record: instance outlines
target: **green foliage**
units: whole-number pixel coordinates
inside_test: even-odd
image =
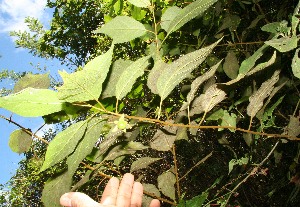
[[[46,89],[48,85],[33,84],[38,76],[29,75],[20,80],[22,91],[0,98],[0,107],[23,116],[42,116],[46,119],[55,120],[64,127],[50,142],[45,153],[44,161],[39,171],[42,175],[49,172],[43,191],[42,200],[45,206],[59,206],[59,197],[73,187],[86,192],[96,198],[101,177],[121,175],[129,171],[137,175],[148,193],[143,204],[149,203],[149,196],[154,195],[171,206],[234,205],[239,202],[245,205],[258,205],[250,202],[258,196],[266,195],[264,204],[277,197],[267,192],[279,193],[290,180],[285,175],[289,173],[296,175],[300,149],[294,143],[299,140],[299,83],[298,48],[299,23],[298,16],[300,2],[292,15],[291,4],[283,6],[265,1],[218,1],[214,0],[176,1],[133,1],[114,0],[100,1],[58,1],[48,1],[48,6],[55,9],[50,31],[43,30],[36,21],[30,24],[31,31],[40,32],[41,37],[31,36],[26,40],[20,35],[21,46],[28,48],[30,42],[37,43],[32,50],[40,55],[65,57],[74,55],[77,63],[88,63],[71,73],[59,72],[64,82],[55,90]],[[262,188],[261,183],[254,175],[265,176],[267,167],[272,169],[269,184],[260,192],[252,191],[244,198],[239,187],[251,185]],[[285,162],[274,165],[270,162],[275,148],[280,145],[279,149],[288,155]],[[288,200],[284,205],[300,202]],[[50,47],[41,48],[41,41]],[[284,181],[283,186],[275,181],[280,179]],[[281,137],[282,142],[274,140]]]
[[[15,130],[15,131],[11,133],[9,141],[9,145],[12,151],[13,151],[20,154],[26,152],[30,149],[32,142],[32,138],[29,134],[24,131],[20,129],[21,130]]]

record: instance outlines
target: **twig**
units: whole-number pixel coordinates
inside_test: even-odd
[[[0,119],[1,118],[17,126],[23,130],[23,131],[31,136],[32,136],[45,143],[45,144],[49,144],[49,142],[41,137],[37,135],[34,133],[33,133],[28,129],[27,129],[14,121],[10,118],[8,118],[2,115],[0,115]]]
[[[179,179],[179,181],[183,179],[195,168],[199,165],[204,162],[211,156],[212,156],[212,152],[210,153],[202,159],[199,161],[190,169]]]
[[[271,150],[268,154],[264,159],[264,160],[260,162],[257,166],[253,168],[249,174],[239,183],[231,190],[229,195],[226,201],[225,205],[225,207],[228,202],[232,194],[238,189],[240,185],[246,182],[250,176],[255,175],[255,174],[262,165],[267,161],[274,151],[279,143],[279,141],[277,141],[273,148]]]
[[[180,188],[179,180],[178,171],[177,163],[176,152],[175,144],[173,144],[172,149],[172,151],[171,151],[173,155],[174,166],[175,170],[174,168],[176,179],[176,183],[177,191],[178,199],[182,198],[181,197]]]

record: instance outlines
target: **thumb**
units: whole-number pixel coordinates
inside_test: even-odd
[[[76,192],[72,192],[68,193],[63,194],[60,199],[60,203],[62,206],[71,207],[101,207],[102,205],[98,203],[85,194],[84,193]]]

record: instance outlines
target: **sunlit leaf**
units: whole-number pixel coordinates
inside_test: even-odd
[[[218,88],[216,84],[214,84],[208,88],[204,94],[202,94],[194,100],[191,106],[190,115],[199,114],[203,112],[208,112],[219,103],[225,99],[226,97],[226,93],[222,90]]]
[[[130,60],[124,60],[120,59],[116,61],[115,61],[109,74],[107,79],[104,84],[105,84],[104,89],[101,95],[101,98],[105,98],[109,97],[116,96],[115,92],[116,88],[116,85],[120,77],[120,73],[121,75],[125,69],[131,64],[134,63]]]
[[[188,77],[192,71],[200,65],[212,51],[215,46],[221,41],[221,39],[211,45],[193,52],[187,54],[181,57],[167,66],[162,72],[157,81],[157,89],[160,96],[163,101],[171,92],[175,87],[177,85],[184,79]]]
[[[169,34],[177,30],[183,26],[185,24],[196,17],[200,16],[211,6],[216,2],[218,1],[216,0],[197,0],[191,3],[180,11],[176,17],[169,23],[169,26],[167,32]]]
[[[26,152],[30,149],[32,143],[32,139],[31,135],[30,135],[21,129],[20,129],[13,131],[10,135],[9,142],[9,146],[13,152],[19,153],[20,154]]]
[[[297,49],[295,52],[292,62],[291,67],[292,67],[292,71],[295,77],[299,78],[300,80],[300,64],[299,51],[300,49]]]
[[[161,28],[165,30],[165,31],[169,31],[169,26],[171,22],[179,13],[182,9],[176,6],[172,6],[174,7],[169,7],[163,14],[161,18]]]
[[[150,0],[128,0],[128,2],[129,2],[135,6],[140,7],[147,7],[151,5],[151,4]]]
[[[48,89],[50,86],[50,81],[49,74],[27,74],[15,83],[13,91],[15,93],[19,92],[24,89],[27,88],[31,87],[29,88],[44,89]]]
[[[112,38],[115,44],[127,42],[139,37],[143,36],[146,32],[147,31],[144,25],[138,21],[131,17],[125,16],[118,16],[113,19],[104,25],[99,29],[96,30],[95,33],[103,33],[107,35]]]
[[[291,37],[282,37],[278,39],[273,39],[265,42],[265,44],[269,45],[273,47],[279,51],[282,52],[287,52],[296,48],[297,48],[298,37],[297,36],[293,36]]]
[[[235,79],[237,77],[239,68],[239,63],[234,51],[231,50],[228,52],[223,65],[223,69],[226,75],[231,79]]]
[[[158,59],[154,64],[154,66],[149,73],[147,81],[147,85],[153,94],[158,94],[157,83],[157,81],[159,77],[162,73],[162,71],[166,68],[168,64],[164,62],[160,59]]]
[[[116,92],[115,90],[116,98],[119,100],[126,96],[128,92],[130,92],[134,83],[135,83],[136,79],[144,74],[144,70],[148,67],[149,64],[149,60],[150,56],[145,56],[147,57],[143,57],[137,60],[127,67],[120,76],[116,85]]]
[[[0,97],[0,107],[8,110],[19,115],[26,117],[35,117],[42,116],[60,111],[66,106],[64,101],[60,100],[57,96],[57,92],[51,90],[45,89],[41,89],[27,88],[19,92],[8,96]]]
[[[163,158],[158,158],[146,157],[142,157],[132,163],[130,170],[130,172],[136,171],[140,169],[146,168],[151,164]]]
[[[265,81],[255,93],[249,98],[249,102],[250,102],[247,108],[247,114],[252,117],[254,117],[261,108],[263,105],[263,103],[264,99],[268,97],[274,88],[275,83],[278,81],[280,71],[276,70],[273,75],[269,80]]]
[[[158,185],[159,190],[166,196],[167,196],[172,199],[175,200],[175,186],[174,186],[176,182],[176,178],[174,174],[172,172],[168,171],[169,172],[164,172],[163,174],[159,175],[157,179]]]
[[[256,50],[254,54],[242,62],[240,67],[239,70],[239,75],[245,74],[254,67],[254,66],[256,62],[263,54],[268,47],[268,45],[264,44],[264,45],[257,50]]]
[[[86,121],[81,121],[74,124],[70,126],[63,131],[57,134],[54,138],[49,144],[46,152],[45,159],[45,160],[41,169],[41,171],[43,171],[59,162],[68,156],[73,152],[76,147],[78,143],[82,138],[86,130],[87,126],[88,120],[84,120]]]
[[[59,98],[69,102],[75,102],[93,100],[98,99],[102,91],[102,85],[108,73],[111,63],[113,50],[114,46],[112,46],[106,53],[95,58],[86,64],[83,70],[79,71],[69,74],[63,71],[59,71],[59,72],[63,79],[64,83],[61,87],[58,88],[58,92]]]

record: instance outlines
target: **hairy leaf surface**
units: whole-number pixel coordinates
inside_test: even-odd
[[[126,96],[128,92],[130,92],[134,83],[135,83],[136,79],[144,74],[144,70],[148,67],[149,63],[149,60],[150,56],[145,56],[147,57],[143,57],[137,60],[127,67],[120,76],[116,85],[116,92],[115,90],[116,98],[119,100]]]
[[[219,103],[225,99],[226,97],[226,93],[222,90],[218,88],[216,84],[214,84],[208,88],[204,94],[202,94],[194,100],[191,107],[190,114],[191,116],[195,114],[199,114],[203,112],[208,112]]]
[[[170,22],[167,32],[169,34],[177,30],[183,26],[185,24],[196,17],[201,15],[211,6],[216,2],[218,1],[216,0],[197,0],[191,3],[180,11],[176,17]]]
[[[193,70],[201,64],[212,51],[215,46],[221,41],[221,39],[211,45],[193,52],[189,53],[188,54],[181,57],[177,60],[168,65],[162,72],[157,81],[157,86],[158,92],[162,100],[164,100],[171,92],[175,87],[177,85],[184,79],[188,77]]]
[[[206,72],[201,76],[200,76],[193,81],[191,85],[191,89],[187,96],[187,101],[189,105],[193,100],[197,91],[203,82],[204,82],[211,78],[215,73],[217,69],[221,63],[223,61],[219,61],[216,65],[212,66],[210,70]]]
[[[113,19],[104,25],[99,29],[96,30],[95,33],[102,33],[107,35],[112,38],[115,44],[127,42],[139,37],[143,36],[146,32],[147,31],[144,25],[138,21],[131,17],[125,16],[118,16]]]
[[[45,89],[41,89],[27,88],[17,93],[8,96],[0,97],[0,107],[8,110],[21,116],[28,117],[35,117],[42,116],[57,112],[62,111],[65,106],[65,102],[59,99],[56,92],[51,90]]]
[[[155,62],[154,66],[149,73],[147,81],[147,85],[153,94],[158,94],[157,83],[158,78],[159,78],[162,73],[162,71],[166,68],[168,64],[164,62],[160,59],[159,59]]]
[[[63,71],[59,71],[60,74],[64,82],[62,86],[58,88],[58,92],[59,98],[69,102],[76,102],[92,100],[98,99],[102,91],[102,85],[105,80],[111,64],[113,50],[114,46],[112,46],[106,53],[95,58],[86,64],[83,70],[75,72],[76,73],[69,74]]]
[[[150,147],[153,149],[160,151],[167,151],[171,150],[172,146],[176,139],[176,131],[178,127],[169,126],[165,126],[163,130],[158,130],[153,137],[151,142],[150,143]]]
[[[274,88],[274,86],[278,80],[280,71],[276,70],[273,75],[269,80],[265,81],[255,93],[249,98],[249,102],[250,102],[247,108],[247,114],[252,117],[254,117],[261,108],[262,108],[264,99],[268,97]]]

